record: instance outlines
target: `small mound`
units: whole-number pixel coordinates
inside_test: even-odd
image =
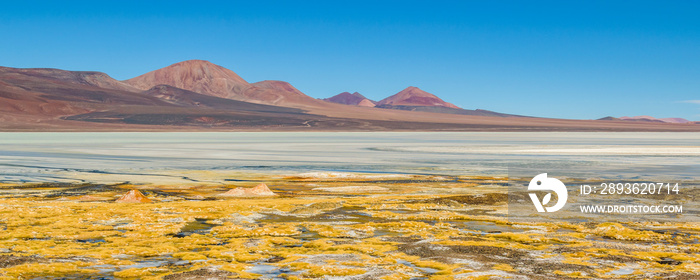
[[[388,191],[389,189],[383,187],[375,186],[344,186],[342,187],[323,187],[315,188],[312,190],[317,191],[332,192],[347,193],[370,192],[377,192]]]
[[[130,191],[120,198],[115,201],[115,202],[124,203],[149,203],[153,201],[151,200],[145,196],[138,190],[130,190]]]
[[[276,194],[270,190],[266,184],[262,183],[257,186],[253,188],[245,188],[239,187],[218,195],[218,196],[233,197],[246,197],[269,196],[275,196]]]

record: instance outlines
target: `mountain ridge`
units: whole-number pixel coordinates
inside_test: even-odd
[[[147,90],[157,85],[168,85],[198,93],[212,96],[236,100],[250,102],[274,105],[285,103],[293,105],[313,105],[317,103],[316,99],[309,97],[288,83],[283,81],[267,80],[254,83],[249,83],[233,71],[205,60],[187,60],[170,65],[124,81],[126,83],[142,90]]]
[[[626,116],[620,117],[618,118],[610,116],[598,119],[599,120],[615,120],[624,121],[645,122],[668,123],[682,124],[691,123],[697,123],[683,118],[657,118],[650,116],[645,115],[636,116],[632,117]]]
[[[196,61],[194,66],[165,75],[169,83],[186,82],[181,85],[199,89],[202,93],[169,85],[158,84],[145,88],[147,84],[159,82],[156,78],[130,83],[115,80],[105,73],[93,71],[70,71],[46,68],[31,68],[27,69],[0,67],[0,131],[251,131],[521,131],[700,131],[700,125],[616,120],[606,121],[553,119],[516,116],[483,110],[467,110],[459,108],[417,88],[409,87],[379,107],[348,106],[311,98],[287,82],[270,80],[253,83],[237,79],[234,72],[204,61]],[[216,88],[234,96],[229,98],[214,96]],[[185,73],[181,78],[178,73]]]

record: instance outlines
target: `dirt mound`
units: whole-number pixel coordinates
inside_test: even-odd
[[[266,184],[262,183],[253,188],[245,188],[239,187],[228,191],[222,194],[219,194],[219,196],[232,197],[246,197],[269,196],[275,196],[276,194],[270,190]]]
[[[115,202],[136,203],[149,203],[153,201],[151,200],[145,196],[138,190],[130,190],[130,191],[120,198],[115,201]]]

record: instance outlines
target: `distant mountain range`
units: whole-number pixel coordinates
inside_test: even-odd
[[[70,71],[43,68],[25,69],[0,67],[0,131],[162,131],[185,130],[253,130],[304,131],[308,130],[359,131],[700,131],[700,126],[690,125],[679,120],[649,121],[632,122],[624,119],[598,120],[573,120],[527,117],[482,110],[469,110],[460,108],[416,87],[409,87],[378,102],[373,101],[359,94],[345,92],[324,100],[311,98],[287,82],[270,80],[250,83],[230,70],[203,60],[191,60],[178,63],[123,81],[115,80],[105,73],[89,71]]]
[[[621,120],[625,121],[644,122],[665,123],[688,124],[693,124],[698,122],[690,121],[683,118],[656,118],[649,116],[636,116],[632,117],[624,116],[619,118],[611,117],[605,117],[598,120]]]
[[[416,87],[410,86],[403,90],[378,102],[371,100],[356,92],[352,94],[348,92],[344,92],[330,98],[323,99],[323,100],[340,104],[389,109],[393,109],[409,111],[415,111],[464,115],[487,116],[510,117],[518,116],[514,115],[494,112],[480,109],[474,110],[468,110],[460,108],[453,104],[446,102],[440,98],[430,93],[424,91]]]

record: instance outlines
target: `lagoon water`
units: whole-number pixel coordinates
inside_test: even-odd
[[[128,132],[100,133],[0,133],[0,182],[8,183],[27,182],[74,182],[99,180],[100,174],[123,175],[118,179],[145,183],[155,177],[148,175],[200,170],[289,174],[307,172],[345,172],[459,175],[486,175],[507,176],[509,168],[552,167],[585,170],[602,176],[637,178],[647,176],[667,176],[675,179],[696,180],[700,175],[700,133],[508,132],[210,132],[188,133],[182,132],[164,133]]]

